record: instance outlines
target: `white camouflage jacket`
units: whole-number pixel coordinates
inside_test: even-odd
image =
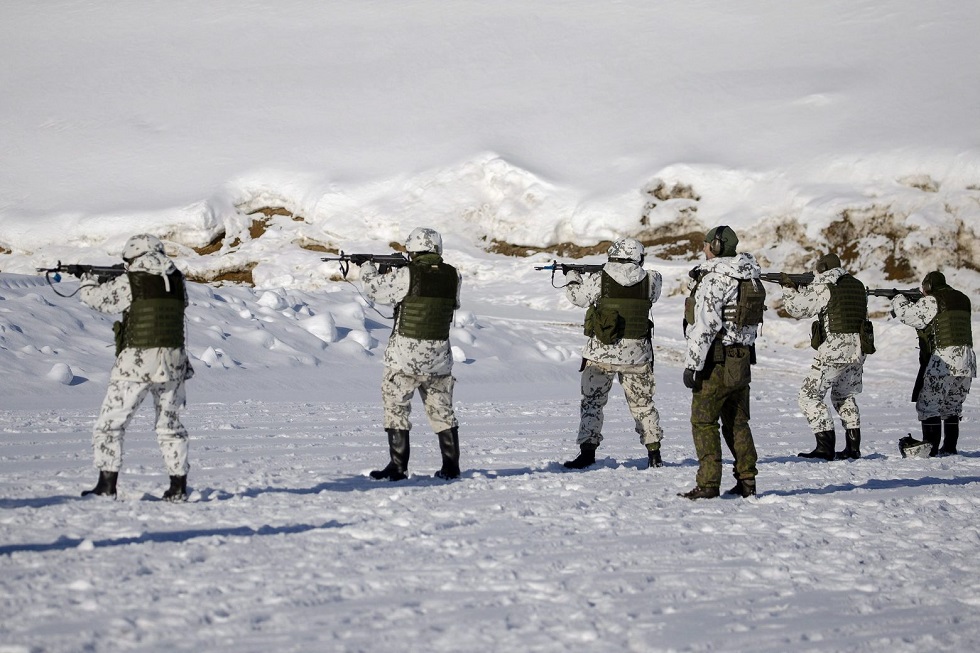
[[[639,365],[653,360],[652,342],[648,339],[622,339],[618,344],[606,345],[591,336],[583,347],[582,357],[588,360],[615,365]],[[633,286],[649,276],[650,280],[649,287],[650,301],[654,303],[658,301],[662,290],[662,277],[659,272],[644,269],[639,265],[634,263],[606,262],[604,269],[614,281],[624,286]],[[566,275],[566,297],[576,306],[586,308],[599,300],[601,293],[601,273],[589,273],[584,276],[574,270]]]
[[[718,257],[704,262],[696,269],[704,273],[699,285],[693,278],[690,285],[692,289],[697,285],[695,293],[695,321],[686,328],[687,350],[685,360],[685,369],[703,370],[711,344],[720,333],[723,345],[753,345],[758,334],[758,326],[737,327],[733,322],[725,320],[724,307],[737,301],[739,280],[758,279],[762,270],[752,254],[740,253],[733,257]]]
[[[193,370],[189,362],[185,347],[177,348],[125,348],[119,354],[110,373],[111,380],[151,383],[162,383],[190,379],[193,375]],[[80,293],[81,300],[93,309],[109,314],[123,313],[132,304],[132,294],[128,274],[122,274],[100,285],[92,275],[83,275]],[[139,271],[166,276],[176,270],[172,261],[162,253],[150,252],[133,260],[127,269],[134,272]]]
[[[976,356],[972,347],[961,346],[938,348],[933,355],[926,374],[940,376],[944,375],[976,378],[977,374]],[[896,295],[892,300],[892,309],[896,316],[902,323],[917,329],[923,329],[933,321],[939,312],[936,298],[931,296],[925,296],[917,302],[913,303],[903,295]]]
[[[396,323],[392,329],[384,354],[383,361],[385,366],[410,375],[447,375],[452,372],[453,358],[449,340],[424,340],[407,337],[399,334]],[[396,268],[384,274],[379,274],[377,267],[369,261],[361,266],[360,275],[365,294],[374,302],[396,306],[408,295],[410,285],[410,271],[408,267]],[[462,283],[459,275],[455,308],[459,308],[459,293]]]
[[[860,334],[851,334],[831,333],[829,329],[829,320],[826,310],[829,305],[831,297],[830,285],[834,284],[847,273],[843,268],[839,267],[816,274],[811,284],[802,286],[798,289],[783,288],[784,309],[793,317],[800,319],[816,317],[824,314],[820,317],[827,339],[821,344],[814,357],[814,362],[819,364],[842,365],[860,362],[865,358],[861,352]]]

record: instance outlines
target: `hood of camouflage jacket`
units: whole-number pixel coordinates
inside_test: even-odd
[[[626,287],[634,285],[642,281],[646,275],[646,271],[638,264],[631,262],[627,263],[617,262],[607,262],[604,266],[604,271],[615,281],[619,284]]]
[[[813,283],[818,284],[835,284],[841,277],[846,275],[847,273],[841,266],[836,268],[832,268],[820,273],[815,274]]]
[[[738,279],[749,279],[758,278],[761,273],[761,269],[757,261],[751,254],[745,253],[740,253],[733,257],[719,257],[706,261],[699,266],[699,270],[706,273],[715,272]]]
[[[162,253],[151,251],[136,258],[129,264],[127,270],[130,272],[143,272],[163,276],[167,291],[171,290],[168,275],[178,270],[171,259]]]

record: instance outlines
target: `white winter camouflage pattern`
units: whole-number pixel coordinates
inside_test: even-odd
[[[815,274],[812,284],[802,286],[798,289],[784,288],[783,293],[784,308],[791,316],[799,319],[821,317],[821,321],[826,338],[817,351],[814,358],[815,363],[821,364],[825,363],[839,365],[863,362],[864,356],[862,352],[859,333],[831,333],[829,326],[829,321],[826,311],[831,299],[830,285],[834,284],[848,272],[839,267]]]
[[[384,428],[410,431],[413,425],[410,420],[412,399],[417,389],[423,402],[423,406],[433,431],[438,433],[458,426],[453,407],[453,394],[455,379],[452,375],[411,375],[389,368],[385,368],[381,387],[384,410]]]
[[[635,365],[615,365],[590,361],[585,366],[581,379],[580,425],[576,444],[591,443],[597,446],[602,442],[603,413],[614,378],[618,377],[635,423],[635,431],[639,434],[641,443],[645,446],[659,443],[663,437],[663,431],[660,425],[660,417],[653,400],[656,390],[652,362]]]
[[[397,328],[393,328],[385,349],[383,361],[385,366],[414,376],[451,374],[453,359],[449,340],[424,340],[407,337],[399,334]],[[396,268],[382,275],[373,263],[368,262],[361,266],[361,279],[365,293],[369,299],[378,303],[396,306],[407,297],[410,286],[410,271],[408,267]],[[461,285],[461,279],[457,286],[456,308],[459,308],[459,292]]]
[[[976,378],[977,371],[976,356],[972,347],[960,346],[938,348],[932,353],[925,370],[922,387],[916,403],[917,416],[920,421],[934,417],[946,418],[961,415],[963,403],[968,395],[972,384],[972,378]],[[925,329],[938,315],[938,304],[935,298],[927,295],[914,304],[901,294],[892,299],[892,310],[901,322],[916,329]]]
[[[635,429],[644,445],[659,443],[663,436],[659,414],[654,404],[655,384],[652,343],[650,339],[621,339],[617,344],[607,345],[590,336],[581,354],[588,361],[582,373],[581,384],[580,425],[576,444],[588,442],[598,445],[602,440],[603,410],[614,378],[618,376],[636,425]],[[662,278],[659,272],[645,270],[637,263],[607,262],[603,268],[614,281],[624,286],[633,286],[649,277],[649,297],[652,304],[659,300],[662,288]],[[601,273],[590,273],[585,275],[572,271],[567,274],[566,296],[574,305],[585,308],[597,302],[601,295]]]
[[[185,401],[184,381],[194,375],[185,348],[124,348],[117,357],[110,374],[110,383],[93,431],[95,466],[102,471],[119,471],[122,461],[125,429],[136,410],[148,394],[153,397],[156,414],[156,430],[161,452],[170,475],[186,475],[188,471],[188,433],[180,421],[179,412]],[[125,312],[132,303],[132,293],[128,275],[122,274],[101,285],[90,275],[83,276],[80,297],[85,304],[103,313],[114,314]],[[127,269],[166,276],[176,270],[171,260],[155,249],[134,259]],[[153,246],[152,241],[141,241],[136,244]]]
[[[784,308],[791,316],[799,319],[820,317],[826,338],[815,352],[813,366],[803,382],[798,397],[799,406],[814,433],[834,430],[834,420],[825,399],[829,389],[833,406],[840,416],[845,429],[860,429],[860,414],[855,395],[863,391],[863,368],[865,357],[861,350],[860,335],[855,333],[834,333],[830,331],[827,311],[831,298],[829,285],[834,284],[847,273],[843,268],[837,267],[815,274],[813,282],[798,289],[784,288],[783,294]]]
[[[615,365],[639,365],[653,360],[653,349],[650,339],[623,339],[613,345],[606,345],[591,336],[583,348],[582,357],[588,360]],[[649,296],[652,303],[658,302],[662,288],[662,278],[659,272],[644,269],[635,263],[608,262],[604,265],[604,269],[614,281],[624,286],[632,286],[643,281],[644,277],[649,276]],[[575,271],[570,271],[566,276],[566,297],[576,306],[586,308],[598,301],[601,294],[601,273],[589,273],[584,276]]]
[[[752,346],[758,334],[758,327],[754,325],[739,327],[724,317],[724,307],[737,301],[738,285],[741,280],[759,279],[761,269],[754,257],[747,253],[740,253],[733,257],[717,257],[700,264],[697,269],[704,273],[695,293],[695,321],[687,326],[686,334],[687,350],[684,367],[698,371],[704,368],[709,349],[719,333],[725,346],[734,345]],[[692,279],[691,284],[692,289],[696,282]]]
[[[411,399],[416,388],[422,398],[429,421],[435,431],[439,432],[457,426],[452,404],[454,379],[451,375],[453,358],[449,340],[422,340],[400,335],[396,324],[392,329],[383,359],[385,370],[382,386],[385,428],[410,430]],[[374,263],[365,263],[361,268],[361,278],[365,293],[373,301],[396,306],[407,297],[410,287],[410,271],[408,267],[397,268],[381,275]],[[462,283],[458,275],[455,309],[459,307],[459,293]]]
[[[183,381],[174,381],[162,383],[142,383],[127,381],[111,380],[94,429],[93,443],[95,467],[100,470],[117,472],[121,469],[123,458],[123,445],[125,430],[136,411],[148,394],[153,397],[155,412],[155,428],[160,449],[168,474],[172,476],[187,476],[189,469],[189,445],[188,434],[179,417],[179,411],[185,402],[185,387]]]
[[[441,254],[443,250],[442,236],[432,228],[419,227],[414,229],[409,235],[405,242],[406,251],[413,253],[427,252]]]

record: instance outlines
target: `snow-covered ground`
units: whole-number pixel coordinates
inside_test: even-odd
[[[62,2],[4,3],[0,11],[0,272],[0,653],[91,651],[811,651],[970,651],[980,649],[979,398],[966,401],[960,457],[902,460],[896,441],[919,426],[908,398],[916,367],[915,332],[889,319],[885,300],[871,299],[879,351],[866,365],[862,460],[824,464],[795,457],[813,444],[795,397],[810,360],[809,325],[777,316],[780,291],[773,287],[753,376],[753,426],[760,455],[759,497],[692,502],[676,497],[695,482],[688,393],[681,383],[683,290],[705,229],[729,223],[767,268],[803,272],[819,251],[834,247],[869,286],[908,287],[936,267],[974,298],[980,294],[980,65],[975,46],[980,4],[959,2],[643,2],[407,2]],[[255,285],[191,283],[187,343],[195,370],[184,420],[192,433],[191,502],[177,506],[156,500],[167,483],[145,407],[130,427],[118,501],[79,498],[94,483],[89,436],[111,368],[111,320],[63,296],[78,286],[70,277],[50,288],[34,269],[66,262],[115,263],[125,238],[143,230],[161,236],[180,267],[199,280],[244,273]],[[438,228],[465,282],[453,332],[463,478],[450,484],[436,480],[438,447],[417,404],[410,479],[393,485],[366,477],[387,458],[378,390],[390,308],[369,306],[320,250],[386,253],[418,225]],[[627,234],[651,243],[647,266],[664,274],[665,296],[654,308],[658,406],[665,426],[664,469],[648,470],[619,386],[614,386],[599,464],[579,473],[559,466],[575,454],[582,317],[540,267],[568,244],[589,247]]]

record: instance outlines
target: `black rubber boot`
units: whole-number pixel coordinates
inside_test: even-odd
[[[832,430],[815,433],[816,445],[815,449],[809,453],[801,452],[797,455],[801,457],[815,459],[834,460],[835,456],[835,432]]]
[[[931,446],[929,457],[934,457],[938,455],[942,436],[942,420],[938,415],[927,419],[921,422],[923,440]]]
[[[458,426],[453,428],[437,433],[442,459],[442,468],[434,475],[438,478],[445,480],[450,480],[458,478],[460,474],[459,461],[459,451]]]
[[[116,497],[117,492],[116,488],[118,476],[118,472],[114,472],[100,471],[99,478],[95,487],[90,490],[86,490],[81,493],[81,496],[96,495],[107,496],[112,498]]]
[[[942,446],[939,451],[940,454],[947,455],[955,455],[958,453],[957,448],[960,418],[958,415],[944,420],[943,426],[944,430],[944,438]]]
[[[375,479],[386,479],[392,481],[403,480],[407,478],[407,470],[410,454],[410,439],[408,430],[386,429],[388,436],[390,455],[390,462],[383,470],[370,471],[370,476]]]
[[[654,450],[648,450],[648,468],[659,468],[664,466],[662,459],[660,449]]]
[[[595,463],[595,453],[598,447],[597,444],[585,442],[580,445],[580,454],[574,459],[563,463],[563,466],[570,469],[583,469]]]
[[[845,436],[845,448],[836,454],[836,459],[840,460],[845,459],[858,459],[861,457],[860,448],[861,438],[860,427],[853,429],[846,429]]]
[[[183,502],[187,500],[187,489],[186,485],[187,479],[186,475],[175,476],[171,474],[170,479],[170,486],[163,494],[162,499],[171,502]]]

